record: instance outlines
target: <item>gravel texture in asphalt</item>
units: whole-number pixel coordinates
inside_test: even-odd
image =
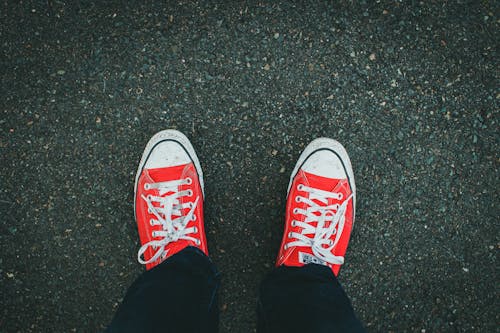
[[[332,137],[343,143],[351,156],[357,184],[357,219],[340,279],[369,332],[499,332],[498,252],[499,248],[499,82],[498,49],[499,7],[497,1],[321,1],[275,2],[127,1],[71,2],[49,1],[4,1],[1,5],[1,150],[2,154],[0,212],[0,332],[90,332],[104,329],[131,283],[144,269],[135,261],[139,243],[132,209],[134,173],[149,136],[164,128],[181,129],[191,140],[201,160],[206,180],[206,220],[210,254],[221,272],[223,285],[220,292],[221,332],[251,332],[255,330],[257,286],[274,264],[282,234],[287,180],[302,149],[316,136]]]

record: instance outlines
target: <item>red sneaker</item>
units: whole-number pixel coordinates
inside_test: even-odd
[[[149,270],[176,253],[189,246],[196,246],[208,255],[206,238],[204,230],[203,211],[204,187],[202,170],[194,149],[186,136],[177,130],[164,130],[154,135],[148,143],[142,156],[136,176],[135,185],[135,214],[142,248],[138,251],[138,261]]]
[[[355,188],[354,177],[350,161],[346,151],[342,145],[334,140],[326,138],[319,138],[309,144],[299,158],[291,177],[288,189],[285,229],[280,251],[277,259],[276,266],[284,265],[289,266],[302,266],[309,263],[321,264],[330,267],[335,275],[339,273],[340,267],[344,262],[344,257],[348,244],[354,220],[355,208]]]

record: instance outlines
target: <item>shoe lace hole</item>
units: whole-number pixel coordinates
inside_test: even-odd
[[[295,199],[296,202],[299,203],[301,202],[301,197],[300,196],[296,196]]]
[[[188,190],[188,194],[186,194],[190,197],[193,196],[193,191],[192,190]]]
[[[187,179],[185,180],[187,185],[191,185],[192,183],[192,178],[188,177],[189,178],[185,178]]]
[[[154,219],[150,219],[150,224],[151,226],[155,226],[155,220]]]
[[[343,194],[342,193],[338,193],[337,198],[340,200],[344,199],[343,198]]]
[[[298,214],[298,208],[294,208],[293,212],[294,214]]]
[[[145,190],[149,190],[151,188],[149,183],[144,183],[144,188]]]

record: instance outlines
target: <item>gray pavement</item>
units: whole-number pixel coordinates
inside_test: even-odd
[[[357,219],[340,280],[370,332],[499,332],[498,248],[499,136],[498,2],[492,1],[402,1],[278,2],[151,2],[104,1],[99,3],[50,1],[4,1],[1,5],[1,124],[0,332],[89,332],[102,330],[111,319],[129,284],[144,270],[135,260],[139,245],[132,209],[134,172],[149,136],[164,128],[183,130],[196,148],[206,176],[206,218],[210,254],[222,273],[221,308],[221,332],[252,332],[255,328],[255,308],[258,283],[273,266],[281,238],[287,181],[297,157],[308,142],[319,135],[341,140],[351,155],[358,191]]]

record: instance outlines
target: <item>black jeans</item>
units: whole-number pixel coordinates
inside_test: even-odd
[[[180,332],[184,333],[199,332],[218,332],[218,314],[217,293],[220,283],[219,275],[214,265],[204,253],[193,247],[188,247],[142,275],[132,284],[106,332]],[[301,267],[290,267],[282,266],[274,269],[262,282],[258,304],[258,332],[312,332],[365,332],[360,322],[356,317],[349,300],[336,278],[329,268],[314,263]]]

